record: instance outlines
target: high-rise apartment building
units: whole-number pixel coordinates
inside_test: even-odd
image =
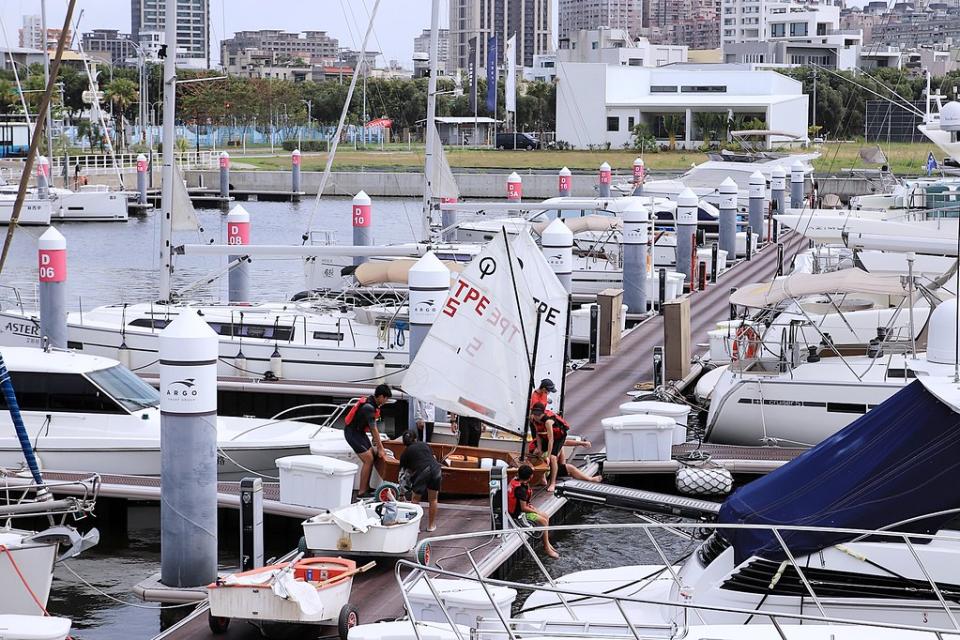
[[[41,16],[37,15],[24,15],[22,18],[22,26],[19,30],[19,47],[41,50],[45,48],[55,48],[60,36],[62,29],[58,28],[48,28],[46,32],[46,38],[44,38]],[[68,48],[71,33],[68,30]]]
[[[210,13],[209,0],[177,0],[177,56],[178,64],[191,67],[210,68]],[[163,32],[165,25],[165,0],[131,0],[131,37],[140,44],[140,32]]]
[[[486,55],[488,37],[497,35],[497,58],[498,65],[503,65],[503,51],[506,40],[513,35],[517,35],[516,60],[518,66],[534,66],[534,55],[546,53],[552,48],[552,0],[450,0],[449,31],[450,51],[447,69],[449,74],[461,69],[466,69],[470,53],[469,40],[477,38],[480,66],[483,67]]]
[[[132,42],[129,34],[124,34],[115,29],[96,29],[82,34],[83,51],[88,54],[105,54],[109,59],[111,64],[115,66],[121,65],[130,60],[135,60],[138,55]]]
[[[449,59],[450,41],[450,34],[449,29],[438,29],[438,62],[437,67],[442,70],[447,68]],[[431,32],[430,29],[423,29],[421,34],[414,38],[414,53],[429,55],[430,39]]]
[[[627,31],[634,40],[640,36],[642,25],[642,12],[644,0],[559,0],[558,31],[559,38],[568,38],[583,30],[593,30],[605,27]]]
[[[308,31],[297,33],[270,29],[266,30],[246,31],[236,32],[232,38],[220,42],[222,64],[226,66],[234,64],[231,60],[236,58],[242,51],[255,50],[258,55],[269,55],[277,61],[299,59],[306,63],[329,64],[339,60],[339,41],[328,35],[326,31]]]

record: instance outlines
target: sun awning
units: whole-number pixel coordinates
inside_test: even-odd
[[[901,295],[907,293],[901,276],[880,275],[872,274],[856,268],[818,274],[810,274],[800,273],[777,279],[772,282],[750,284],[742,287],[730,295],[729,303],[750,308],[762,308],[775,305],[783,300],[818,294],[830,294],[861,293],[887,295]]]

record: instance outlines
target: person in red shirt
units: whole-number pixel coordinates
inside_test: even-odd
[[[544,527],[549,526],[549,518],[535,508],[532,504],[532,496],[533,492],[529,485],[529,481],[533,475],[533,468],[528,464],[522,464],[519,468],[515,477],[509,482],[508,491],[508,508],[510,515],[516,520],[524,519],[532,525]],[[543,534],[544,551],[550,557],[556,559],[560,555],[550,542],[548,532],[544,529]]]
[[[532,393],[529,405],[531,409],[537,404],[541,404],[546,408],[549,404],[548,393],[555,393],[557,390],[552,380],[545,378],[540,383],[538,387]]]

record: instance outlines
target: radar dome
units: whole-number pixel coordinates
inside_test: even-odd
[[[940,113],[940,128],[945,131],[960,131],[960,102],[953,101],[948,103],[941,108]]]
[[[957,306],[956,300],[949,300],[939,304],[930,315],[928,326],[927,357],[928,361],[939,364],[953,364],[956,360],[956,340],[958,331]]]

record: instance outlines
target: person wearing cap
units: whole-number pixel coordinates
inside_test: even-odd
[[[555,422],[552,416],[546,414],[545,405],[541,403],[535,403],[531,409],[529,418],[533,425],[535,438],[534,453],[540,457],[549,461],[550,470],[549,478],[543,483],[547,484],[547,492],[553,493],[557,478],[559,460],[558,456],[563,446],[563,439],[555,437]]]
[[[531,396],[530,404],[531,409],[535,404],[542,404],[545,408],[550,404],[549,393],[555,393],[557,390],[555,385],[552,380],[548,378],[544,378],[540,382],[539,386],[534,390]]]
[[[375,455],[385,458],[385,452],[377,426],[377,422],[380,418],[380,409],[392,396],[392,392],[388,385],[380,384],[376,388],[372,397],[367,396],[358,398],[347,414],[345,420],[344,436],[348,444],[360,459],[362,464],[360,474],[360,484],[359,491],[362,496],[370,491],[369,482],[373,468]]]

